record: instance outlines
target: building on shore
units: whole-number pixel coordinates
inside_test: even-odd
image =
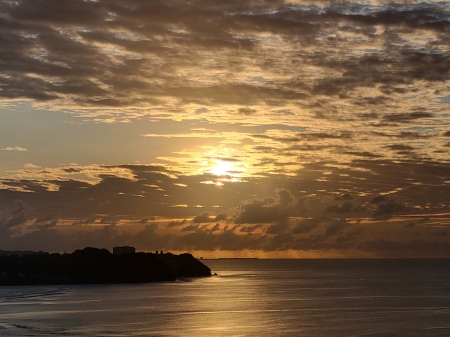
[[[126,246],[116,246],[118,247],[113,247],[113,254],[116,255],[134,254],[135,254],[135,249],[134,247]]]

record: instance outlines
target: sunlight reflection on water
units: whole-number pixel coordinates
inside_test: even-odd
[[[348,336],[450,336],[450,324],[448,320],[450,312],[450,271],[447,264],[442,266],[372,266],[318,263],[314,264],[299,261],[229,260],[203,261],[220,275],[186,282],[158,283],[152,284],[55,287],[0,287],[0,335],[15,336],[214,336],[222,337],[243,336]]]

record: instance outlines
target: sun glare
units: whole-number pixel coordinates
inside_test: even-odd
[[[243,177],[245,170],[243,164],[239,162],[229,161],[218,159],[211,163],[210,162],[210,166],[207,172],[217,177],[210,182],[216,185],[221,188],[227,182],[239,182]]]
[[[232,175],[234,170],[233,163],[228,161],[216,160],[215,164],[211,168],[209,172],[217,176],[230,176]]]

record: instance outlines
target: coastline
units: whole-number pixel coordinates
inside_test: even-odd
[[[162,254],[146,253],[138,253],[118,255],[113,254],[107,250],[88,247],[69,254],[51,254],[43,252],[19,256],[14,254],[7,256],[0,256],[0,285],[8,286],[23,285],[58,285],[81,284],[100,284],[143,283],[169,281],[174,281],[181,277],[206,277],[211,276],[211,269],[188,253],[176,255],[169,253]]]

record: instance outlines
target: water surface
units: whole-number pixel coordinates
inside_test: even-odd
[[[450,336],[450,260],[244,260],[234,259],[230,260],[202,260],[218,275],[208,278],[180,280],[176,282],[129,285],[44,286],[27,287],[0,287],[0,336],[7,336],[250,336],[381,336]]]

